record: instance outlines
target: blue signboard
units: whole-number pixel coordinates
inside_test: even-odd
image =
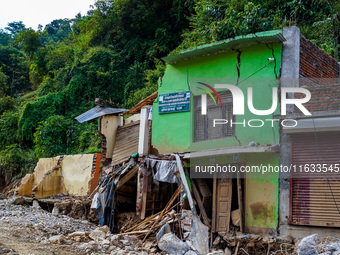
[[[165,113],[181,112],[186,111],[190,111],[190,91],[182,91],[184,92],[180,92],[164,94],[159,95],[158,99],[159,103],[158,111],[160,114]]]

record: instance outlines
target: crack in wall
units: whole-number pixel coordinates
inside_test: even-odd
[[[275,77],[277,80],[278,77],[278,73],[277,75],[276,69],[277,65],[275,56],[274,52],[275,52],[273,47],[269,47],[269,46],[267,43],[266,45],[269,50],[270,48],[272,52],[272,56],[274,60],[274,71]]]
[[[240,72],[241,58],[240,60],[241,54],[242,52],[238,49],[235,51],[238,52],[237,59],[237,63],[236,65],[238,77],[237,79],[236,86],[238,85],[240,77]]]

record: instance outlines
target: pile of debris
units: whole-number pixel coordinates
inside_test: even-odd
[[[285,236],[262,236],[251,234],[237,234],[233,237],[230,233],[223,236],[219,235],[214,239],[213,245],[215,249],[223,250],[225,254],[273,254],[273,253],[278,255],[285,254],[291,254],[295,251],[295,247],[292,240]]]
[[[340,254],[340,238],[332,237],[328,237],[322,238],[317,234],[313,234],[302,239],[297,246],[296,252],[300,255],[323,255]]]

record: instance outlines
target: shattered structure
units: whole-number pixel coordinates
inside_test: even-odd
[[[281,235],[301,238],[313,231],[323,235],[339,233],[338,228],[318,228],[320,227],[340,227],[340,215],[337,208],[340,201],[338,190],[340,182],[334,174],[325,179],[319,176],[296,178],[288,171],[267,171],[270,167],[278,169],[302,164],[338,164],[340,135],[339,63],[303,36],[296,26],[247,35],[194,48],[163,58],[167,65],[164,76],[159,81],[158,91],[143,100],[130,110],[118,109],[104,102],[76,118],[81,122],[99,117],[99,132],[102,137],[102,154],[64,156],[48,159],[40,159],[34,173],[24,178],[17,192],[21,196],[47,197],[61,193],[80,196],[88,195],[92,200],[91,208],[97,212],[101,225],[107,225],[112,232],[119,232],[123,235],[135,235],[144,243],[148,240],[157,240],[160,249],[171,254],[207,254],[212,246],[229,249],[235,254],[242,249],[250,255],[262,247],[265,255],[271,249],[281,250],[285,241],[270,237],[258,237],[251,234],[276,236]],[[309,116],[300,113],[302,109],[288,105],[284,115],[280,110],[281,89],[292,88],[309,88],[313,98],[304,106],[313,114]],[[251,105],[240,106],[234,96],[236,90],[252,98]],[[304,98],[300,93],[288,93],[287,99]],[[219,87],[214,84],[234,84],[235,90]],[[236,170],[229,172],[216,173],[218,166]],[[268,166],[266,171],[254,171],[264,166]],[[221,123],[212,125],[212,119],[218,119]],[[288,125],[289,121],[297,121],[298,125]],[[291,251],[287,244],[284,249]],[[135,220],[123,222],[127,218]]]

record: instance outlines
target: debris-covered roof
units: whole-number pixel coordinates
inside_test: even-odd
[[[208,44],[192,48],[182,51],[176,55],[171,55],[162,59],[170,64],[174,64],[174,63],[190,59],[201,56],[209,55],[218,53],[233,49],[236,49],[245,46],[249,46],[257,44],[268,43],[278,43],[286,41],[286,40],[282,34],[282,30],[275,30],[271,31],[267,31],[245,35]]]
[[[83,123],[83,122],[91,120],[101,116],[122,113],[128,110],[119,108],[103,107],[101,106],[97,106],[75,118],[78,122]]]

